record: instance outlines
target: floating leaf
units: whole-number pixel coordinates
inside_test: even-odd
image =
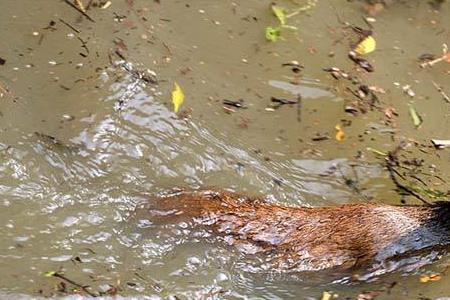
[[[335,127],[336,131],[335,139],[338,141],[342,141],[344,139],[345,135],[345,134],[340,125],[338,123]]]
[[[439,274],[434,274],[430,275],[422,275],[420,278],[420,282],[425,283],[429,282],[438,281],[442,279],[442,276]]]
[[[44,275],[46,277],[53,277],[56,273],[56,271],[47,271],[49,272],[45,272]]]
[[[409,111],[415,127],[418,128],[423,122],[422,118],[419,115],[413,106],[410,105],[409,107]]]
[[[371,36],[367,36],[358,44],[354,50],[354,52],[358,53],[360,55],[364,55],[374,51],[376,48],[376,43],[375,39]]]
[[[322,295],[322,296],[321,300],[331,300],[332,298],[332,294],[326,291],[324,291]]]
[[[269,26],[269,27],[266,28],[265,36],[268,41],[275,42],[279,39],[281,35],[281,31],[279,27],[275,28]]]
[[[174,111],[176,114],[179,110],[184,101],[184,94],[182,90],[179,85],[175,82],[174,84],[174,88],[172,92],[172,102],[174,106]]]
[[[284,8],[279,6],[273,5],[271,5],[271,7],[272,11],[279,21],[281,25],[285,25],[286,21],[287,16],[286,18],[287,10]]]

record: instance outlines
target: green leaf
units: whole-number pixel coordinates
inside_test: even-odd
[[[52,277],[58,272],[54,271],[47,271],[49,272],[45,272],[44,275],[46,277]]]
[[[418,128],[423,122],[422,118],[419,115],[415,109],[411,104],[409,107],[409,111],[415,127]]]
[[[281,25],[285,25],[286,21],[286,17],[287,11],[285,8],[279,6],[273,5],[271,5],[272,12],[274,13],[274,14],[278,19]]]
[[[369,147],[367,147],[366,150],[370,151],[380,156],[388,156],[388,153],[382,151]]]
[[[281,31],[279,27],[275,28],[268,26],[270,27],[267,27],[265,32],[265,36],[268,41],[275,42],[279,39],[281,35]]]

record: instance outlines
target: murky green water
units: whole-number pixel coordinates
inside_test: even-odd
[[[444,5],[439,12],[433,11],[425,0],[394,5],[377,16],[373,25],[379,49],[368,57],[377,69],[373,74],[363,75],[363,80],[386,90],[380,97],[383,107],[394,106],[400,115],[393,126],[386,126],[382,110],[352,117],[344,112],[343,106],[351,97],[342,81],[337,82],[321,69],[334,66],[350,71],[355,67],[347,58],[351,33],[337,18],[366,28],[360,3],[320,0],[315,8],[290,20],[298,31],[283,31],[283,39],[273,44],[264,40],[264,28],[277,24],[269,9],[270,1],[153,1],[115,1],[106,9],[94,7],[88,11],[96,23],[88,20],[62,1],[2,0],[0,8],[0,57],[7,61],[0,68],[0,245],[1,298],[59,295],[54,289],[59,280],[43,276],[45,272],[62,270],[68,278],[91,286],[93,291],[105,291],[116,285],[122,297],[182,299],[318,299],[326,289],[338,293],[340,299],[355,298],[363,290],[382,290],[379,299],[414,299],[422,296],[433,298],[450,295],[448,276],[431,283],[419,284],[419,275],[431,271],[441,272],[449,261],[447,255],[431,266],[407,274],[397,273],[381,276],[370,283],[350,284],[318,284],[311,275],[280,276],[252,270],[240,253],[187,235],[182,223],[156,227],[131,217],[137,203],[147,197],[177,187],[195,188],[213,186],[247,193],[268,195],[279,203],[312,206],[339,204],[366,200],[398,204],[400,199],[377,158],[367,147],[389,151],[404,137],[426,144],[430,138],[449,139],[449,107],[432,84],[432,80],[448,89],[450,65],[442,63],[430,69],[419,69],[415,58],[424,53],[441,53],[442,43],[450,41],[449,5]],[[272,96],[292,99],[299,92],[304,96],[300,123],[296,106],[287,105],[274,111],[267,111]],[[449,179],[449,151],[430,152],[426,159],[440,167],[444,181]],[[177,116],[172,111],[170,96],[174,81],[182,87],[186,95],[182,113]],[[297,59],[305,66],[300,85],[292,84],[295,74],[281,64]],[[229,114],[223,110],[222,99],[243,100],[249,107]],[[425,119],[422,127],[416,131],[408,113],[408,103],[412,103]],[[340,143],[334,139],[334,125],[348,122],[352,124],[344,128],[347,138]],[[160,84],[147,83],[138,76],[155,72]],[[358,180],[358,192],[348,187],[342,175]],[[410,84],[417,95],[412,99],[405,95],[401,87]],[[329,135],[331,140],[311,141],[318,135]],[[288,0],[281,5],[295,7]]]

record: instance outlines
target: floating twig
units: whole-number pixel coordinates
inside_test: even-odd
[[[173,54],[171,49],[168,45],[168,44],[163,41],[162,42],[163,46],[165,47],[171,57]]]
[[[298,99],[296,100],[290,100],[282,98],[271,97],[271,101],[279,106],[284,105],[289,105],[296,104],[298,103]]]
[[[407,186],[400,183],[396,176],[398,176],[403,179],[404,179],[402,175],[394,168],[399,165],[398,158],[397,156],[400,151],[404,149],[405,145],[401,144],[394,149],[394,150],[389,152],[385,160],[386,162],[386,167],[389,173],[389,175],[392,181],[398,189],[403,191],[413,196],[427,205],[432,205],[428,201],[415,191],[411,188]]]
[[[67,22],[60,18],[59,17],[59,21],[74,31],[74,32],[78,33],[82,32]]]
[[[442,56],[429,61],[426,61],[421,64],[420,65],[421,68],[431,67],[437,63],[444,61],[450,62],[450,53],[448,52],[448,48],[447,44],[444,43],[442,46],[443,46],[442,50],[443,52]]]
[[[76,282],[68,278],[64,275],[60,273],[56,272],[49,272],[49,276],[48,277],[52,276],[63,280],[79,288],[84,292],[90,296],[93,297],[98,297],[98,295],[89,291],[88,288],[90,286],[83,285]]]
[[[237,100],[239,101],[225,99],[221,102],[225,105],[230,106],[237,108],[245,109],[248,107],[245,104],[243,99]]]
[[[438,91],[442,96],[446,102],[450,103],[450,97],[443,91],[442,87],[438,85],[438,84],[433,81],[432,82],[433,84]]]
[[[444,140],[432,139],[431,141],[434,146],[435,147],[439,149],[450,147],[450,140]]]
[[[348,56],[352,61],[363,69],[368,72],[372,72],[374,71],[374,67],[365,59],[358,56],[357,55],[354,51],[350,51]]]
[[[297,96],[297,121],[300,122],[302,121],[302,97],[299,93]]]
[[[95,23],[95,20],[89,16],[89,15],[74,4],[72,3],[68,0],[64,0],[64,2],[70,6],[75,9],[81,14],[84,16],[90,21]]]

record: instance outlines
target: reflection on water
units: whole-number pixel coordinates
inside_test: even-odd
[[[272,86],[286,91],[294,95],[302,95],[302,99],[313,99],[325,97],[332,97],[334,96],[331,92],[327,91],[322,88],[312,87],[319,84],[313,81],[305,81],[300,84],[294,84],[286,82],[276,80],[272,80],[268,82]]]

